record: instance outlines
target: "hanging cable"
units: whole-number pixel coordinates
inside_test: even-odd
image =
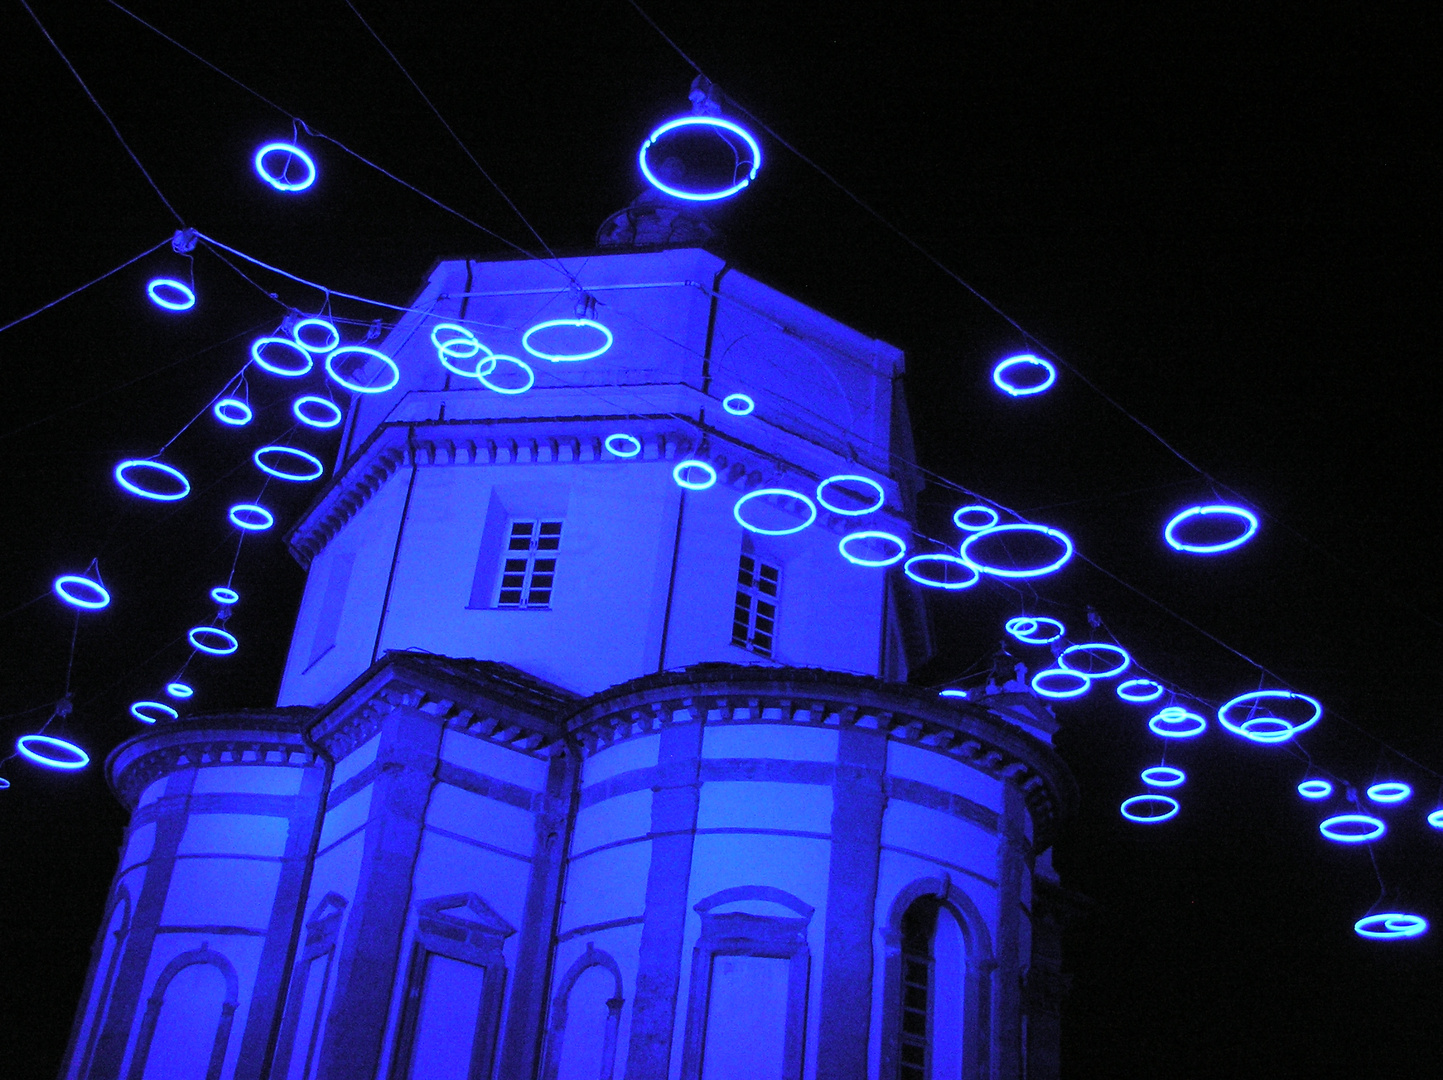
[[[172,242],[170,236],[160,242],[103,274],[30,312],[0,327],[0,333],[19,325],[72,297],[103,281]]]

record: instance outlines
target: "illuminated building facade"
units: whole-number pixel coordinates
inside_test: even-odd
[[[377,1080],[805,1078],[1049,1078],[1057,1076],[1060,923],[1067,906],[1047,850],[1076,799],[1074,782],[1051,748],[1052,714],[1026,691],[964,701],[905,686],[908,670],[928,653],[925,618],[913,586],[899,571],[844,559],[838,541],[861,528],[909,537],[916,483],[898,352],[762,285],[699,248],[617,251],[563,263],[443,261],[382,347],[402,371],[394,391],[357,398],[346,419],[338,467],[289,539],[308,576],[277,708],[162,722],[119,747],[108,761],[113,785],[132,817],[62,1077],[66,1080]],[[543,360],[521,344],[526,327],[583,317],[605,324],[615,342],[588,360]],[[438,319],[463,323],[495,353],[522,359],[536,378],[508,359],[475,364],[484,381],[446,371],[429,334]],[[600,331],[564,324],[530,336],[531,349],[561,357],[594,350]]]

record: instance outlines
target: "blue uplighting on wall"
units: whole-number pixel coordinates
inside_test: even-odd
[[[1284,690],[1262,690],[1239,695],[1219,708],[1217,714],[1220,723],[1231,732],[1251,741],[1264,744],[1274,744],[1287,741],[1297,734],[1314,726],[1321,717],[1323,710],[1319,701],[1307,695]],[[1265,700],[1297,700],[1307,703],[1312,709],[1312,717],[1298,724],[1272,714],[1238,720],[1228,715],[1240,706]]]
[[[755,408],[755,402],[750,396],[744,393],[732,393],[723,399],[722,404],[725,411],[733,415],[742,416],[751,414]]]
[[[1382,913],[1364,917],[1354,924],[1355,932],[1364,937],[1376,940],[1393,940],[1417,937],[1427,932],[1429,925],[1426,919],[1419,915],[1404,913]]]
[[[1135,678],[1120,683],[1116,689],[1117,696],[1122,700],[1134,703],[1146,703],[1154,701],[1161,697],[1165,688],[1154,680],[1143,678]]]
[[[991,528],[998,524],[1000,517],[997,511],[988,506],[975,504],[961,507],[954,512],[952,519],[956,527],[967,532],[977,532]]]
[[[993,369],[992,380],[999,389],[1013,397],[1030,396],[1044,392],[1056,382],[1057,374],[1054,365],[1046,360],[1031,354],[1019,354],[1000,361]],[[1016,381],[1020,375],[1037,381]]]
[[[211,655],[222,656],[231,655],[238,650],[238,639],[232,634],[222,628],[207,626],[192,627],[188,634],[188,641],[197,650]]]
[[[264,507],[257,504],[242,504],[233,505],[228,511],[228,517],[232,524],[243,530],[253,532],[269,530],[274,524],[274,515]]]
[[[697,491],[706,490],[717,483],[717,473],[709,463],[695,459],[687,459],[677,463],[672,472],[674,482],[685,489]],[[700,474],[699,478],[694,474]]]
[[[1159,737],[1181,739],[1198,737],[1207,730],[1207,722],[1205,718],[1180,706],[1169,706],[1162,709],[1149,720],[1148,725],[1150,730]]]
[[[324,475],[324,465],[317,457],[303,450],[279,445],[269,445],[258,448],[253,454],[253,461],[257,468],[268,475],[287,482],[310,482]],[[288,460],[304,465],[304,471],[291,471],[278,464]]]
[[[233,589],[221,585],[210,590],[210,596],[213,601],[224,606],[228,606],[237,603],[240,599],[239,593]]]
[[[605,437],[604,446],[607,451],[616,457],[628,459],[638,456],[642,451],[643,447],[641,441],[634,436],[626,433],[614,433]]]
[[[864,567],[884,567],[894,565],[905,557],[907,547],[905,541],[893,534],[878,530],[866,530],[845,535],[839,542],[838,549],[843,558],[852,564]],[[894,546],[895,550],[885,555],[870,557],[859,555],[849,549],[851,544],[868,541]]]
[[[492,354],[481,362],[484,366],[486,359],[492,362],[488,370],[483,371],[479,365],[475,376],[487,388],[502,395],[513,396],[523,394],[534,386],[536,375],[530,365],[516,357],[503,354]],[[490,376],[495,374],[495,368],[502,363],[507,363],[522,373],[524,384],[515,387],[500,385],[492,381]]]
[[[340,345],[341,335],[337,327],[327,319],[316,317],[309,317],[298,321],[292,328],[291,332],[294,339],[301,347],[312,353],[322,354],[332,351]]]
[[[99,583],[80,575],[62,575],[53,580],[52,590],[59,599],[70,606],[85,610],[99,610],[108,606],[112,600],[109,592]]]
[[[171,697],[178,700],[185,700],[194,696],[194,688],[188,684],[181,682],[175,681],[166,684],[165,689],[166,694]]]
[[[526,330],[521,339],[522,348],[532,356],[552,362],[575,362],[588,360],[601,356],[611,348],[614,341],[613,333],[603,324],[596,320],[588,318],[558,318],[537,323]],[[531,343],[532,336],[553,328],[574,328],[594,330],[602,335],[601,341],[595,348],[572,353],[562,353],[548,352],[534,347]]]
[[[212,409],[213,414],[219,422],[228,426],[238,427],[247,425],[253,418],[253,411],[248,404],[235,398],[227,397],[216,402]]]
[[[1303,798],[1312,801],[1317,801],[1325,799],[1331,796],[1334,790],[1334,786],[1330,781],[1323,779],[1311,779],[1301,782],[1297,787],[1298,794]]]
[[[147,293],[152,302],[163,309],[174,312],[189,310],[195,306],[196,296],[192,288],[184,282],[170,278],[156,278],[148,282],[146,288]]]
[[[1040,577],[1056,572],[1072,558],[1074,551],[1072,540],[1059,530],[1044,526],[1028,523],[1014,523],[994,526],[972,533],[961,545],[960,554],[964,560],[982,572],[998,577],[1013,579]],[[970,550],[975,544],[994,537],[1016,533],[1032,533],[1046,537],[1061,545],[1063,551],[1054,561],[1038,567],[1022,568],[994,566],[983,562],[974,556]]]
[[[315,429],[330,429],[339,425],[342,421],[344,414],[339,406],[327,399],[314,395],[305,395],[295,399],[292,404],[293,415],[302,423]]]
[[[1063,650],[1057,657],[1059,667],[1085,675],[1094,680],[1111,678],[1122,673],[1131,665],[1132,659],[1129,653],[1121,647],[1114,644],[1102,642],[1075,644]],[[1081,668],[1070,662],[1070,658],[1089,656],[1095,653],[1111,654],[1113,665],[1099,671],[1091,671]]]
[[[1032,677],[1031,684],[1032,690],[1040,696],[1055,699],[1067,699],[1079,697],[1087,693],[1091,686],[1092,680],[1088,675],[1066,668],[1057,667],[1040,670]]]
[[[173,720],[178,718],[178,712],[170,706],[160,702],[145,700],[133,702],[129,708],[130,714],[142,723],[153,724],[161,720]]]
[[[757,141],[747,130],[732,122],[716,116],[689,115],[676,118],[661,125],[650,134],[641,147],[638,158],[641,171],[651,185],[666,194],[689,201],[712,201],[727,198],[740,192],[756,177],[762,162],[761,149]],[[733,134],[743,140],[751,153],[750,169],[743,177],[729,186],[711,191],[687,191],[666,184],[653,173],[648,162],[648,150],[663,136],[680,129],[692,127],[708,127]]]
[[[759,488],[745,494],[738,499],[733,508],[733,517],[744,529],[760,535],[775,536],[793,535],[807,529],[816,519],[819,510],[813,500],[801,492],[783,488]],[[807,517],[799,524],[778,528],[767,528],[748,521],[743,515],[742,508],[753,500],[766,497],[785,498],[802,504],[806,507]]]
[[[1374,784],[1367,788],[1366,793],[1368,799],[1373,802],[1387,805],[1400,803],[1406,801],[1413,793],[1410,785],[1400,782],[1382,782]]]
[[[1121,804],[1120,812],[1123,817],[1136,823],[1151,824],[1164,822],[1176,816],[1180,810],[1180,804],[1174,799],[1168,796],[1155,793],[1149,793],[1128,798]]]
[[[159,462],[142,459],[131,459],[120,462],[115,468],[113,474],[118,484],[125,490],[141,498],[165,502],[178,501],[186,497],[192,489],[189,480],[176,468]],[[153,479],[165,477],[179,486],[169,490],[148,487],[138,481],[136,475]]]
[[[1144,784],[1150,787],[1170,788],[1182,785],[1186,780],[1186,774],[1182,769],[1166,766],[1157,766],[1143,770],[1140,776]]]
[[[1365,814],[1342,814],[1325,819],[1319,826],[1319,831],[1325,838],[1334,842],[1352,844],[1370,842],[1382,837],[1386,831],[1386,824],[1380,819]]]
[[[1044,645],[1060,640],[1066,632],[1064,624],[1053,618],[1020,616],[1008,620],[1004,625],[1005,631],[1015,639],[1025,644]]]
[[[1164,529],[1164,537],[1167,544],[1176,550],[1187,553],[1210,555],[1235,549],[1250,540],[1257,532],[1259,525],[1258,517],[1247,509],[1233,505],[1215,504],[1189,507],[1169,520]],[[1227,540],[1211,544],[1189,543],[1179,538],[1177,529],[1194,518],[1233,517],[1241,523],[1241,530],[1238,535]]]
[[[839,474],[825,478],[818,484],[815,495],[817,502],[827,510],[845,516],[861,516],[875,512],[885,504],[885,492],[881,485],[872,478],[853,474]],[[861,498],[849,491],[847,485],[859,485],[872,489],[865,506],[845,506],[827,499],[826,492],[829,487],[836,486],[842,494]]]
[[[254,154],[253,166],[258,176],[276,190],[287,193],[299,192],[310,188],[315,181],[317,174],[315,162],[308,153],[292,143],[276,141],[262,145]],[[291,166],[297,162],[302,166],[301,175],[294,180],[291,176]],[[276,160],[283,157],[283,161]]]
[[[310,372],[314,364],[312,353],[291,339],[277,336],[266,336],[254,340],[250,347],[250,353],[254,362],[265,371],[282,377],[293,378],[303,376]],[[279,362],[274,355],[277,351],[290,354],[293,362],[289,364]]]
[[[363,346],[352,345],[340,347],[328,353],[325,359],[325,371],[339,385],[350,392],[362,394],[378,394],[387,392],[399,384],[400,378],[399,368],[393,360],[378,350]],[[355,381],[340,374],[337,368],[338,358],[358,356],[378,361],[387,372],[387,380],[380,385]]]
[[[942,553],[930,553],[911,557],[904,563],[903,571],[910,580],[926,587],[954,591],[964,590],[975,586],[980,580],[981,574],[975,566],[958,557]],[[941,577],[928,577],[923,568],[940,567]],[[950,578],[956,567],[965,575],[959,579]]]
[[[32,762],[50,768],[67,771],[82,770],[89,762],[89,755],[74,743],[56,737],[39,734],[20,736],[16,744],[16,751]]]

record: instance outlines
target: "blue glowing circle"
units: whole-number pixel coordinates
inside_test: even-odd
[[[1150,787],[1170,788],[1179,786],[1186,782],[1186,775],[1184,771],[1173,767],[1159,766],[1143,770],[1140,776],[1144,784]]]
[[[1314,726],[1322,716],[1322,706],[1316,699],[1304,694],[1280,690],[1262,690],[1240,695],[1226,703],[1218,709],[1218,719],[1223,726],[1233,733],[1257,743],[1270,744],[1285,742],[1293,736]],[[1312,706],[1313,714],[1308,720],[1296,724],[1283,718],[1269,715],[1249,718],[1240,722],[1229,719],[1228,713],[1239,705],[1267,699],[1300,700]]]
[[[196,301],[196,296],[192,288],[186,284],[175,279],[167,278],[156,278],[147,283],[146,290],[152,302],[163,309],[171,311],[182,311],[194,308]]]
[[[575,362],[588,360],[600,356],[610,349],[614,341],[613,333],[603,324],[593,319],[585,318],[565,319],[561,318],[543,321],[530,327],[523,335],[521,343],[524,350],[535,357],[553,362]],[[548,353],[533,347],[530,343],[531,337],[538,332],[557,327],[584,328],[599,331],[604,339],[598,347],[592,350],[574,353]]]
[[[378,394],[387,392],[397,386],[400,380],[400,370],[393,360],[378,350],[362,346],[351,345],[338,348],[330,352],[325,359],[325,370],[334,381],[348,391],[361,394]],[[336,363],[338,358],[353,355],[377,360],[388,373],[390,379],[383,385],[364,384],[350,380],[338,373]]]
[[[1304,781],[1297,786],[1297,791],[1300,796],[1311,801],[1326,799],[1333,793],[1334,787],[1331,782],[1323,779],[1312,779]]]
[[[274,514],[258,504],[236,504],[229,509],[228,517],[232,524],[245,531],[266,531],[274,525]]]
[[[1137,703],[1145,703],[1157,700],[1163,695],[1164,689],[1162,685],[1153,680],[1144,678],[1135,678],[1120,683],[1116,689],[1116,693],[1119,698],[1125,701]]]
[[[194,695],[194,689],[188,684],[176,681],[168,683],[165,687],[165,691],[169,697],[181,700],[188,699]]]
[[[238,648],[238,639],[226,630],[220,628],[207,626],[199,626],[191,629],[188,633],[190,644],[199,651],[213,655],[222,656],[233,654]]]
[[[1343,814],[1331,817],[1320,823],[1319,830],[1324,837],[1332,841],[1342,843],[1358,843],[1369,842],[1382,837],[1386,831],[1385,823],[1377,818],[1362,814]]]
[[[0,790],[4,790],[9,789],[11,785],[9,780],[2,777],[0,777]]]
[[[714,468],[706,462],[695,459],[687,459],[680,462],[674,467],[672,475],[675,483],[686,489],[698,491],[705,490],[716,484],[717,480],[717,474]],[[690,478],[691,470],[698,470],[703,473],[703,479],[699,481]]]
[[[62,575],[53,580],[52,589],[56,596],[65,603],[73,607],[86,610],[98,610],[107,607],[111,601],[111,596],[103,586],[88,578],[78,575]]]
[[[292,328],[292,336],[299,346],[311,353],[327,353],[338,347],[341,341],[341,334],[335,325],[327,319],[316,317],[310,317],[298,321]],[[320,330],[324,336],[323,342],[307,341],[306,333],[312,330]]]
[[[1031,679],[1031,689],[1040,696],[1053,699],[1068,699],[1082,696],[1091,688],[1092,680],[1088,675],[1071,669],[1058,667],[1039,670]],[[1060,680],[1072,680],[1072,685],[1058,687],[1049,685]]]
[[[904,563],[903,570],[908,578],[923,586],[951,591],[958,591],[973,587],[980,581],[980,572],[971,564],[957,557],[941,553],[914,555]],[[942,578],[926,577],[918,567],[941,566]],[[962,580],[948,580],[952,567],[959,567],[971,576]]]
[[[218,421],[228,426],[246,426],[253,418],[253,411],[249,405],[237,399],[228,397],[216,402],[212,409],[213,414]]]
[[[803,531],[815,521],[818,513],[817,505],[805,494],[790,489],[780,488],[759,488],[747,493],[740,497],[734,505],[733,514],[736,521],[745,529],[756,534],[772,536],[792,535]],[[749,522],[743,517],[742,507],[752,500],[770,496],[788,498],[806,505],[808,517],[799,524],[782,528],[766,528]]]
[[[300,422],[310,427],[320,429],[329,429],[338,426],[342,421],[344,414],[340,407],[329,400],[315,395],[305,395],[295,399],[292,404],[292,412]]]
[[[992,526],[975,532],[962,542],[959,553],[963,559],[980,571],[994,576],[1015,579],[1044,576],[1057,571],[1070,560],[1074,552],[1072,540],[1059,530],[1026,522]],[[1062,547],[1062,554],[1051,563],[1038,567],[1020,569],[997,567],[986,564],[972,556],[969,550],[975,543],[995,536],[1018,532],[1036,533],[1058,542]]]
[[[256,339],[251,344],[250,351],[253,361],[265,371],[284,377],[291,378],[303,376],[313,368],[314,362],[311,352],[289,338],[270,336]],[[268,358],[266,354],[268,349],[272,351],[277,348],[283,351],[288,350],[298,359],[294,366],[287,366]]]
[[[966,690],[949,688],[939,692],[939,697],[956,698],[965,699],[969,696]]]
[[[992,380],[997,387],[1010,396],[1016,397],[1029,396],[1044,392],[1055,383],[1057,375],[1055,367],[1048,361],[1031,354],[1019,354],[1003,360],[994,367],[992,374]],[[1041,369],[1041,380],[1035,383],[1019,385],[1006,377],[1007,373],[1019,368],[1034,369]]]
[[[1025,644],[1040,645],[1049,644],[1062,638],[1066,631],[1064,624],[1057,620],[1045,617],[1031,617],[1023,616],[1010,619],[1004,624],[1005,631],[1015,639]]]
[[[1110,678],[1122,673],[1131,665],[1132,659],[1126,650],[1114,644],[1097,642],[1073,645],[1063,650],[1057,659],[1059,667],[1072,671],[1076,671],[1093,679],[1103,679]],[[1110,652],[1117,658],[1114,662],[1115,666],[1101,671],[1084,671],[1071,665],[1068,658],[1075,655],[1084,655],[1096,651]]]
[[[22,735],[17,741],[16,749],[19,753],[36,764],[51,768],[70,771],[82,769],[90,762],[89,756],[78,746],[65,740],[41,734]],[[62,757],[50,756],[56,753],[68,756]]]
[[[178,712],[173,708],[163,703],[153,701],[143,700],[132,703],[129,708],[130,714],[142,723],[151,724],[161,720],[173,720],[178,718]]]
[[[490,374],[496,368],[496,362],[490,350],[466,327],[455,323],[441,323],[432,328],[431,338],[442,366],[448,371],[459,376],[478,379],[484,374]],[[485,354],[469,369],[457,366],[451,361],[471,359],[479,354]],[[442,332],[449,335],[443,339]],[[482,368],[490,362],[483,373]]]
[[[226,587],[215,587],[210,592],[211,599],[218,604],[228,606],[237,603],[240,599],[239,593],[233,589]]]
[[[729,197],[743,190],[756,176],[762,161],[761,149],[757,141],[747,130],[732,122],[716,116],[688,115],[670,120],[653,131],[642,145],[639,154],[639,165],[644,176],[652,186],[671,196],[691,201],[713,201]],[[669,186],[659,179],[650,169],[647,158],[648,151],[660,137],[681,128],[699,126],[711,127],[732,133],[745,141],[752,154],[749,173],[729,187],[712,191],[691,192]]]
[[[1179,706],[1169,706],[1162,709],[1149,720],[1148,727],[1154,734],[1164,738],[1193,738],[1205,733],[1208,724],[1204,717]]]
[[[1433,828],[1443,830],[1443,807],[1429,814],[1426,820],[1429,825]]]
[[[1406,801],[1413,793],[1410,785],[1400,782],[1382,782],[1370,786],[1365,792],[1370,801],[1381,804],[1396,804]]]
[[[962,507],[955,511],[952,519],[957,528],[967,532],[976,532],[991,528],[997,525],[1000,520],[1000,515],[993,508],[982,505],[970,505]]]
[[[475,376],[486,387],[497,393],[510,396],[523,394],[534,386],[536,377],[533,369],[525,362],[513,356],[502,354],[493,354],[485,359],[492,361],[491,368],[483,373],[479,364]],[[504,361],[514,366],[522,373],[525,380],[524,384],[518,387],[507,387],[493,383],[488,377],[494,373],[496,365]]]
[[[855,565],[866,567],[880,567],[891,566],[902,560],[906,553],[907,547],[905,541],[893,534],[878,530],[868,530],[846,534],[838,543],[839,552],[847,561]],[[895,553],[879,558],[865,558],[857,555],[848,550],[849,544],[865,540],[882,541],[896,546]]]
[[[1382,913],[1369,916],[1359,920],[1354,926],[1355,932],[1361,936],[1377,940],[1394,940],[1419,936],[1427,932],[1429,925],[1426,919],[1418,915],[1403,913]]]
[[[315,182],[317,172],[314,160],[306,152],[294,144],[285,142],[272,142],[263,145],[256,151],[253,160],[254,169],[262,179],[276,190],[289,193],[305,190]],[[286,154],[286,160],[278,175],[267,168],[267,158],[274,154]],[[299,161],[305,170],[303,178],[294,181],[287,178],[292,161]]]
[[[749,395],[742,393],[733,393],[724,398],[722,404],[725,411],[733,415],[742,416],[751,414],[755,408],[755,402]]]
[[[142,459],[131,459],[120,462],[115,468],[113,474],[118,484],[127,491],[140,497],[157,501],[178,501],[186,497],[191,489],[190,481],[177,469],[163,463]],[[171,491],[159,490],[143,486],[130,478],[132,471],[143,475],[148,472],[167,477],[179,484],[179,488]]]
[[[628,433],[615,433],[607,436],[604,442],[605,449],[616,457],[625,458],[634,458],[642,452],[643,446],[640,440]]]
[[[253,462],[262,472],[281,480],[291,482],[310,482],[324,475],[324,465],[317,457],[303,450],[277,445],[268,445],[257,449],[253,454]],[[307,468],[304,472],[292,472],[266,461],[268,457],[283,461],[288,458],[304,463]]]
[[[1180,810],[1180,804],[1174,799],[1168,796],[1154,793],[1133,796],[1121,803],[1120,812],[1124,818],[1137,823],[1150,824],[1164,822],[1176,816]],[[1140,808],[1157,807],[1157,811],[1149,812]]]
[[[1255,514],[1241,507],[1223,504],[1194,506],[1184,510],[1169,520],[1164,529],[1164,538],[1168,545],[1178,551],[1195,554],[1215,554],[1235,549],[1250,540],[1258,531],[1259,521]],[[1179,539],[1176,534],[1177,527],[1193,518],[1219,515],[1232,516],[1244,523],[1242,530],[1235,538],[1212,544],[1190,544]]]
[[[819,504],[830,511],[845,516],[863,516],[882,508],[885,503],[885,492],[881,485],[869,477],[851,474],[837,474],[822,480],[817,487],[815,497]],[[870,505],[859,508],[854,507],[846,508],[828,501],[824,493],[829,486],[835,485],[841,488],[844,495],[856,496],[841,485],[849,483],[859,484],[874,489],[875,501]]]

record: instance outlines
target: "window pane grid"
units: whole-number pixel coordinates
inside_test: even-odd
[[[769,658],[773,655],[777,599],[779,591],[779,568],[762,563],[753,556],[743,552],[740,559],[732,631],[732,644]]]
[[[496,600],[497,608],[549,608],[553,590],[557,559],[554,553],[559,550],[563,522],[526,520],[511,522]]]

